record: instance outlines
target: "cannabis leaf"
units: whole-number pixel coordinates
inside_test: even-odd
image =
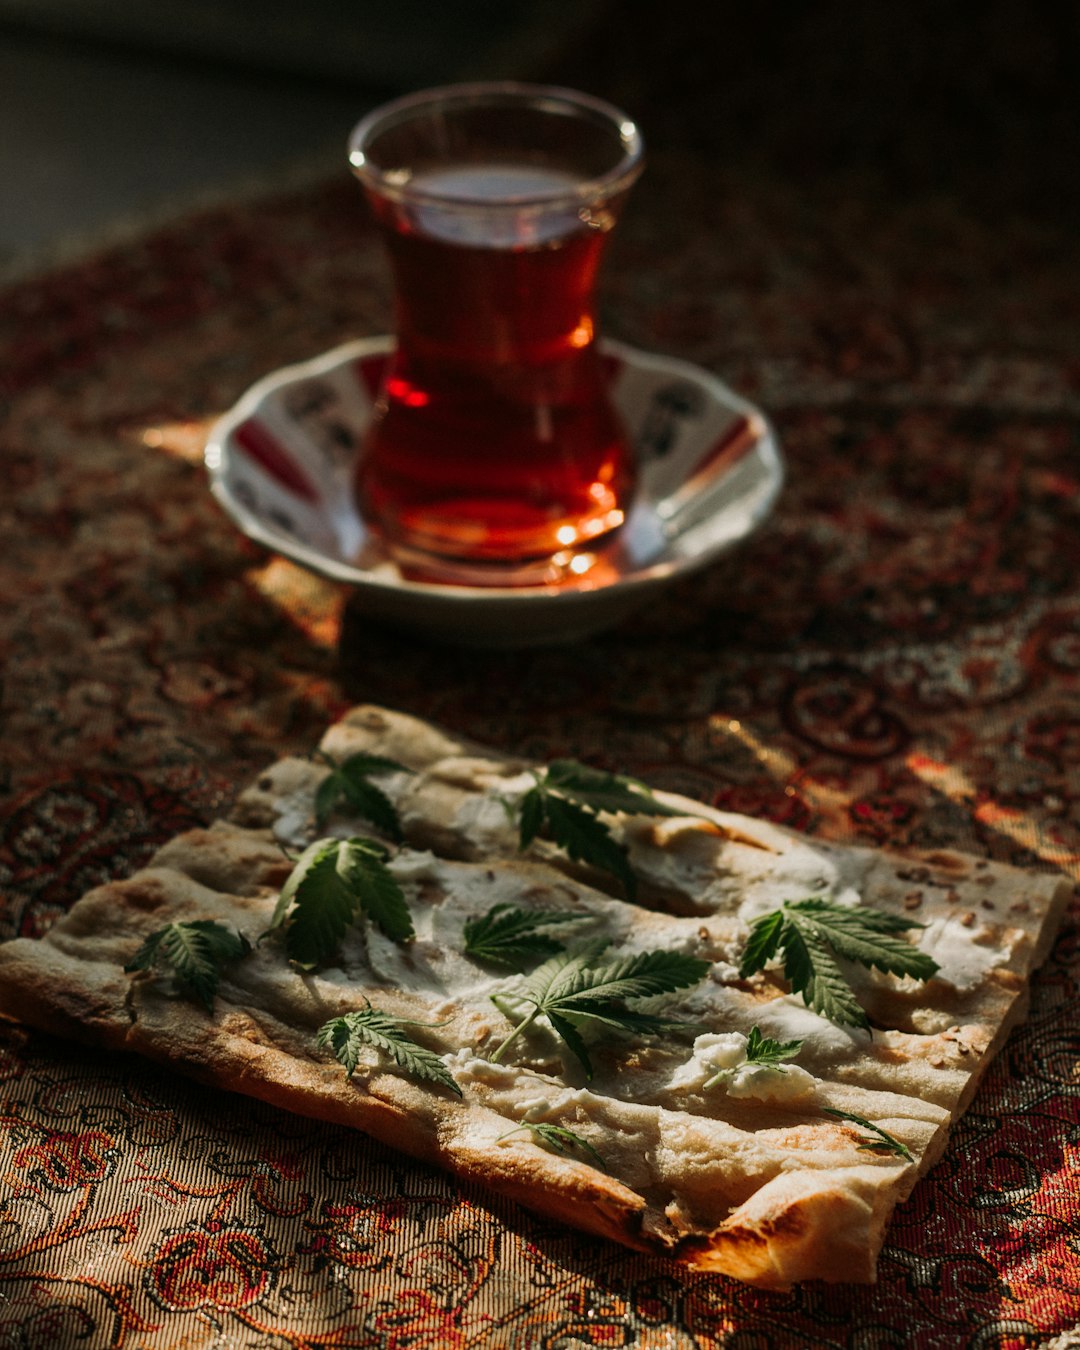
[[[594,813],[570,801],[535,788],[530,790],[522,804],[520,847],[526,848],[538,832],[544,832],[575,861],[583,861],[612,875],[620,882],[627,897],[632,900],[636,890],[636,880],[630,865],[626,849],[613,838],[607,825]]]
[[[721,1082],[732,1078],[735,1073],[745,1065],[757,1065],[773,1068],[780,1072],[786,1072],[786,1067],[781,1061],[794,1058],[799,1052],[803,1044],[803,1040],[779,1041],[763,1036],[756,1024],[746,1038],[742,1060],[719,1068],[703,1085],[706,1090]]]
[[[587,1140],[568,1128],[544,1122],[533,1122],[525,1120],[513,1129],[498,1137],[497,1141],[510,1137],[523,1130],[528,1130],[533,1137],[560,1155],[564,1155],[573,1149],[577,1149],[593,1160],[596,1166],[605,1171],[607,1166],[602,1156]]]
[[[872,1122],[858,1115],[833,1108],[822,1107],[825,1113],[838,1119],[850,1122],[870,1131],[876,1138],[864,1139],[859,1146],[860,1151],[882,1152],[903,1158],[914,1163],[915,1158],[906,1146],[883,1129]]]
[[[397,1017],[377,1009],[367,1003],[366,1008],[344,1014],[323,1024],[317,1032],[317,1044],[330,1050],[344,1066],[350,1079],[356,1070],[361,1050],[367,1046],[390,1058],[411,1076],[449,1088],[459,1097],[463,1094],[440,1055],[417,1043],[401,1028],[405,1026],[426,1026],[437,1025]]]
[[[534,774],[535,784],[520,801],[519,846],[524,850],[538,834],[545,833],[575,861],[585,862],[613,875],[621,884],[628,899],[634,899],[635,880],[625,848],[614,839],[607,824],[600,819],[600,812],[676,816],[686,812],[660,802],[644,784],[625,776],[608,773],[568,760],[554,761],[544,772]]]
[[[766,1037],[760,1031],[756,1024],[748,1034],[746,1049],[746,1063],[764,1065],[783,1069],[782,1061],[796,1058],[803,1044],[803,1040],[795,1039],[788,1041],[780,1041]]]
[[[592,1079],[592,1068],[578,1024],[584,1020],[647,1036],[680,1027],[682,1023],[625,1008],[623,1001],[669,993],[698,983],[708,971],[710,962],[678,953],[655,950],[597,965],[607,943],[599,941],[588,944],[575,953],[560,953],[547,961],[510,992],[515,1003],[530,1009],[492,1055],[492,1062],[499,1062],[510,1047],[541,1015],[581,1063],[587,1079]]]
[[[330,772],[317,787],[315,795],[315,815],[318,829],[322,829],[327,819],[342,803],[373,824],[395,842],[401,842],[403,836],[400,821],[395,806],[382,790],[368,780],[371,775],[395,772],[409,772],[404,766],[391,759],[361,752],[352,755],[340,763],[324,752],[319,752],[319,758],[330,767]]]
[[[172,968],[178,984],[192,994],[211,1012],[222,966],[250,952],[250,943],[241,933],[231,931],[215,920],[196,920],[170,923],[150,934],[124,969],[128,973],[150,969],[154,964],[162,962]]]
[[[590,919],[590,915],[577,915],[548,911],[528,911],[503,903],[494,905],[485,916],[467,921],[463,929],[465,954],[477,960],[513,970],[520,970],[538,959],[554,955],[564,950],[563,944],[540,929],[575,924]]]
[[[791,986],[814,1011],[838,1023],[870,1029],[866,1013],[856,999],[837,961],[841,958],[890,973],[928,980],[939,968],[936,961],[897,935],[920,925],[907,918],[864,907],[843,906],[819,897],[786,904],[753,920],[739,971],[743,979],[759,970],[781,950],[784,973]]]
[[[599,770],[572,760],[556,760],[549,765],[543,777],[546,787],[595,811],[660,816],[679,816],[687,814],[683,808],[670,806],[657,799],[649,787],[636,779]]]
[[[360,836],[344,840],[329,838],[316,841],[303,852],[281,891],[269,931],[283,928],[285,947],[291,960],[308,967],[332,959],[359,910],[378,925],[393,941],[402,942],[414,937],[413,924],[400,885],[386,866],[389,851],[380,843]]]

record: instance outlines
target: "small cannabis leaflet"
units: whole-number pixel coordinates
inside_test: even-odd
[[[873,1137],[863,1139],[859,1146],[860,1151],[866,1151],[889,1154],[914,1162],[914,1156],[905,1145],[883,1129],[867,1119],[855,1114],[832,1108],[824,1107],[823,1112],[840,1120],[850,1122],[872,1132]]]
[[[361,1051],[368,1047],[391,1059],[410,1076],[448,1088],[459,1097],[463,1094],[443,1060],[433,1051],[419,1044],[401,1028],[409,1026],[429,1026],[438,1025],[397,1017],[377,1009],[365,1000],[366,1007],[332,1019],[321,1026],[317,1033],[317,1042],[321,1047],[329,1049],[344,1066],[350,1079],[356,1071]]]
[[[247,954],[251,949],[247,938],[214,920],[196,920],[169,923],[148,936],[124,970],[129,973],[147,970],[156,965],[165,965],[171,969],[180,988],[196,997],[208,1012],[212,1012],[213,1000],[218,988],[222,967]]]
[[[782,1061],[793,1059],[797,1056],[803,1044],[803,1040],[797,1039],[781,1041],[765,1037],[756,1024],[748,1034],[746,1050],[746,1063],[783,1068]]]
[[[513,1129],[498,1137],[497,1142],[526,1130],[530,1132],[532,1138],[562,1156],[574,1150],[582,1153],[590,1159],[594,1165],[605,1171],[607,1167],[602,1155],[584,1138],[568,1128],[544,1122],[534,1122],[526,1120]]]
[[[365,753],[356,753],[339,762],[321,750],[317,757],[328,766],[330,771],[316,789],[314,806],[317,828],[321,831],[327,819],[342,805],[374,825],[396,844],[402,842],[402,829],[396,808],[383,791],[369,780],[370,776],[396,772],[409,772],[404,766],[389,758]]]
[[[703,1084],[705,1090],[730,1077],[745,1065],[770,1067],[786,1073],[784,1061],[794,1059],[798,1054],[803,1044],[803,1040],[778,1041],[764,1036],[756,1024],[748,1034],[744,1054],[744,1059],[738,1064],[721,1068]]]
[[[330,838],[317,840],[302,853],[282,889],[268,931],[281,931],[288,957],[300,966],[309,967],[333,959],[347,930],[360,913],[373,922],[394,941],[403,942],[415,936],[412,920],[400,885],[385,864],[390,854],[384,845],[362,836],[345,840]]]
[[[841,958],[890,973],[928,980],[939,968],[936,962],[899,935],[910,929],[924,926],[906,918],[867,908],[843,906],[819,897],[786,904],[753,920],[740,967],[740,976],[745,978],[762,969],[780,951],[783,955],[783,971],[793,991],[801,994],[809,1007],[836,1023],[869,1029],[867,1015],[856,999],[837,961]]]
[[[549,837],[575,861],[583,861],[617,878],[627,898],[633,900],[637,884],[625,848],[614,839],[608,826],[600,818],[601,812],[670,816],[684,815],[686,811],[661,803],[645,785],[629,777],[608,773],[568,760],[556,760],[542,772],[534,773],[535,783],[520,801],[519,846],[524,850],[540,833]]]
[[[592,916],[561,913],[553,911],[527,911],[505,903],[493,906],[484,916],[468,920],[463,927],[463,952],[476,960],[518,972],[539,960],[553,956],[565,950],[564,944],[542,930],[573,925],[589,920]]]
[[[602,941],[587,944],[575,953],[560,953],[547,961],[496,1003],[503,1008],[510,1002],[516,1010],[529,1009],[491,1057],[493,1062],[500,1062],[510,1048],[541,1016],[580,1062],[588,1080],[592,1078],[592,1065],[578,1025],[584,1021],[640,1035],[651,1035],[683,1027],[683,1023],[626,1008],[625,1001],[671,993],[698,983],[710,969],[710,962],[661,949],[598,964],[607,944]]]

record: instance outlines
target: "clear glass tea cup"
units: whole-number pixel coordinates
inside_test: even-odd
[[[632,120],[600,99],[556,87],[477,82],[408,95],[373,111],[357,125],[349,142],[350,159],[387,243],[395,290],[396,340],[357,474],[356,491],[361,514],[397,555],[425,564],[466,565],[497,580],[507,568],[551,576],[551,559],[567,559],[606,540],[624,521],[635,482],[632,454],[610,396],[597,340],[596,285],[601,256],[627,194],[642,170],[642,141]]]

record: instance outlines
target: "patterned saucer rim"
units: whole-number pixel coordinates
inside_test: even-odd
[[[212,427],[203,453],[212,495],[246,537],[314,572],[353,587],[361,598],[404,621],[464,614],[482,623],[481,610],[500,623],[511,613],[530,621],[552,607],[569,619],[569,609],[624,610],[658,586],[706,566],[751,535],[771,514],[785,481],[785,465],[775,431],[764,412],[709,371],[685,361],[605,339],[600,346],[611,371],[613,397],[626,422],[644,486],[600,577],[548,585],[465,585],[413,580],[400,574],[394,561],[384,557],[370,567],[343,556],[342,537],[349,539],[354,558],[366,532],[350,500],[351,461],[315,483],[312,436],[286,408],[304,390],[344,386],[353,426],[335,431],[353,444],[351,462],[375,395],[354,372],[385,359],[394,346],[389,335],[349,341],[308,360],[282,367],[259,380]],[[271,483],[264,463],[251,463],[253,433],[265,439],[276,458]],[[239,489],[246,484],[241,472],[277,503],[276,511]],[[316,525],[306,530],[286,515],[289,510]],[[734,455],[713,451],[737,440],[742,427]]]

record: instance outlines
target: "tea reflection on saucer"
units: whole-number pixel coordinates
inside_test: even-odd
[[[611,626],[650,600],[674,579],[705,567],[750,536],[770,515],[784,482],[784,464],[774,431],[764,414],[710,373],[683,361],[642,352],[611,340],[603,344],[606,376],[635,453],[637,492],[621,527],[597,548],[579,545],[536,564],[491,566],[393,554],[366,527],[355,506],[351,484],[393,339],[382,337],[351,342],[300,365],[283,368],[260,381],[214,426],[204,454],[213,494],[244,534],[310,570],[352,587],[351,605],[374,618],[444,640],[475,646],[514,647],[573,640]]]

